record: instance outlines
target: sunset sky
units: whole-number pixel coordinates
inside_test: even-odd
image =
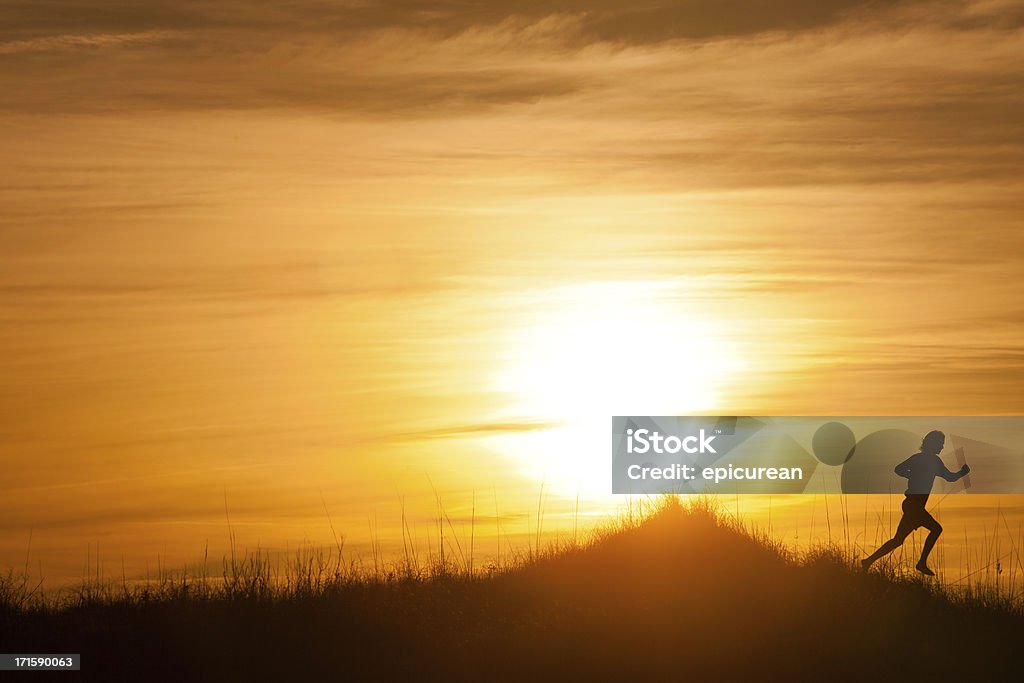
[[[75,574],[95,547],[139,571],[159,554],[179,562],[225,544],[225,501],[243,542],[277,548],[330,538],[324,508],[357,541],[376,517],[385,534],[405,499],[427,535],[435,488],[461,517],[477,502],[523,531],[543,485],[554,509],[606,509],[608,417],[613,414],[1019,414],[1024,412],[1024,267],[1024,5],[1020,2],[635,1],[494,2],[0,0],[0,460],[0,567],[23,561],[28,543],[52,575]]]

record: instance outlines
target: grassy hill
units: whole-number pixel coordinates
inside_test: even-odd
[[[363,680],[369,679],[438,680],[617,680],[646,677],[658,680],[793,680],[935,679],[967,681],[1020,678],[1024,673],[1024,657],[1015,649],[1024,639],[1024,617],[1018,607],[982,596],[956,596],[921,581],[858,572],[836,552],[825,549],[797,559],[766,539],[750,534],[703,503],[685,506],[670,498],[642,521],[603,531],[585,546],[557,550],[481,577],[438,568],[428,576],[370,580],[342,572],[326,575],[318,567],[284,587],[276,586],[254,564],[215,586],[173,582],[146,592],[86,594],[62,606],[13,604],[9,585],[0,608],[0,652],[81,652],[84,676],[98,680]]]

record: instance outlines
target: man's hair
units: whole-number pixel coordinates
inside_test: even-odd
[[[938,452],[945,441],[945,436],[943,432],[937,430],[933,430],[926,435],[922,441],[921,447],[922,451],[932,452],[930,451]]]

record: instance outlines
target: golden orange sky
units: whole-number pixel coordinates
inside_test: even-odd
[[[276,547],[328,538],[323,505],[357,537],[379,512],[387,527],[404,495],[416,510],[431,510],[434,486],[462,513],[475,493],[525,529],[544,481],[556,507],[594,490],[545,456],[552,431],[602,429],[613,412],[757,414],[1018,414],[1024,412],[1023,288],[1024,8],[1020,2],[606,2],[429,3],[396,1],[20,2],[0,3],[0,376],[0,440],[4,493],[0,501],[0,566],[22,561],[28,537],[49,566],[79,568],[90,544],[129,556],[135,568],[159,554],[181,559],[224,541],[224,497],[245,541]],[[631,384],[625,358],[673,362],[668,392],[648,372]],[[577,462],[604,477],[606,453],[580,452]]]

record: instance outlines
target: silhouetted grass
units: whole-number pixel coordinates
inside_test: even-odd
[[[670,497],[629,512],[581,542],[563,542],[505,557],[501,566],[473,567],[470,549],[437,555],[423,564],[408,553],[392,564],[375,557],[372,566],[346,559],[341,540],[335,548],[298,550],[279,572],[266,552],[224,558],[217,573],[205,561],[194,570],[136,586],[124,582],[88,581],[72,592],[46,597],[14,573],[0,581],[0,652],[82,652],[84,675],[99,680],[181,680],[406,679],[473,680],[670,678],[684,680],[846,680],[886,677],[971,680],[1020,677],[1024,667],[1014,647],[1024,634],[1024,615],[1019,598],[997,591],[951,589],[900,574],[890,564],[868,575],[855,570],[850,554],[838,545],[821,545],[800,556],[721,511],[708,498],[686,503]]]

